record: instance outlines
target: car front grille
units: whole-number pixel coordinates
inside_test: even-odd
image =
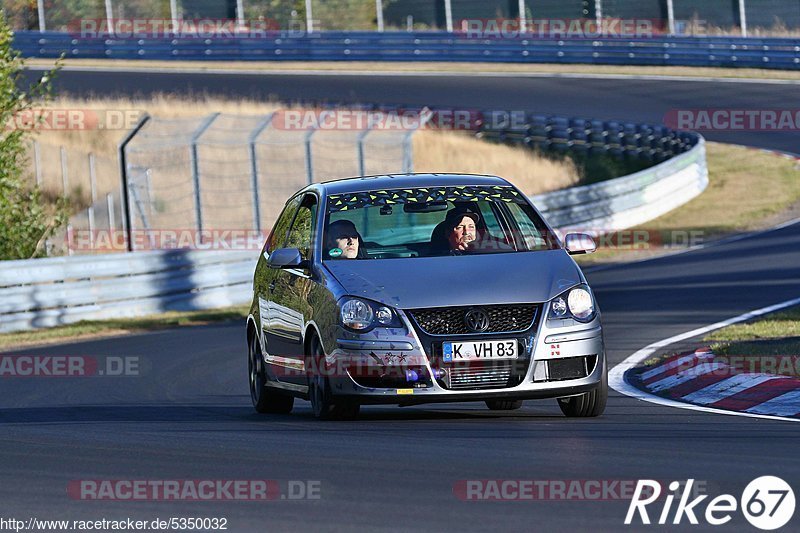
[[[468,390],[490,388],[500,388],[508,386],[512,370],[511,365],[495,365],[483,367],[450,368],[448,373],[445,382],[447,388],[453,390]]]
[[[428,335],[457,335],[497,333],[511,333],[525,331],[531,327],[536,317],[538,306],[534,304],[523,304],[521,305],[501,305],[435,308],[410,310],[410,315],[420,328]],[[473,310],[482,310],[488,317],[488,328],[482,331],[474,331],[468,327],[466,319],[468,313]]]

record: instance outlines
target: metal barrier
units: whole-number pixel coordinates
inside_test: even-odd
[[[26,57],[56,58],[63,54],[71,58],[138,59],[162,60],[323,61],[434,61],[541,63],[572,63],[674,66],[735,67],[800,69],[800,39],[773,38],[695,37],[600,38],[543,38],[535,37],[473,38],[457,32],[318,32],[298,35],[291,32],[273,32],[262,37],[205,39],[199,38],[82,38],[65,33],[20,31],[15,33],[14,46]]]
[[[258,251],[179,251],[171,250],[97,256],[82,256],[3,262],[0,272],[0,333],[61,325],[84,320],[142,316],[173,310],[205,309],[250,303],[253,275]],[[692,199],[704,190],[708,182],[703,138],[698,138],[695,146],[685,153],[639,173],[594,185],[573,188],[533,197],[533,202],[562,233],[572,229],[605,232],[628,227],[654,218]]]
[[[201,309],[249,303],[257,245],[234,247],[234,251],[220,251],[220,247],[208,246],[209,251],[160,251],[41,259],[3,262],[0,271],[0,332],[46,327],[89,319],[139,316],[171,310]],[[640,158],[657,163],[641,172],[591,185],[567,189],[533,197],[532,201],[545,215],[550,223],[561,231],[575,230],[605,232],[626,228],[652,219],[692,199],[704,190],[708,182],[704,140],[700,135],[673,131],[663,127],[550,116],[526,116],[524,121],[510,113],[494,111],[476,114],[477,135],[549,150],[597,153]],[[133,219],[139,223],[149,214],[159,216],[165,209],[156,199],[152,177],[145,172],[131,184],[131,209],[140,211]],[[188,227],[180,221],[192,217],[184,212],[170,227]],[[247,224],[259,209],[244,211],[242,222]],[[186,194],[189,205],[195,196],[189,183]],[[246,189],[250,181],[243,179],[240,186]],[[135,158],[127,157],[128,165],[135,165]],[[239,207],[252,205],[243,201]]]
[[[181,251],[157,251],[129,254],[52,258],[18,261],[4,261],[0,270],[0,333],[54,326],[84,320],[142,316],[172,310],[206,309],[246,303],[249,297],[257,252]]]
[[[552,225],[562,231],[579,230],[594,233],[608,232],[628,228],[649,221],[676,208],[702,193],[708,185],[705,144],[704,138],[698,136],[696,143],[689,151],[655,166],[631,175],[600,183],[567,189],[533,197],[532,201]]]

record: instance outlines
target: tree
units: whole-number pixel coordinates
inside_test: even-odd
[[[50,206],[44,200],[38,187],[27,185],[24,177],[27,160],[26,142],[33,133],[33,128],[20,128],[15,119],[25,112],[32,112],[35,106],[46,102],[52,94],[52,81],[60,66],[60,60],[54,69],[46,73],[37,81],[25,87],[22,78],[24,62],[19,53],[13,49],[13,34],[2,12],[0,12],[0,129],[0,201],[0,259],[23,259],[33,257],[41,253],[41,243],[66,221],[66,199],[59,200],[57,206]]]

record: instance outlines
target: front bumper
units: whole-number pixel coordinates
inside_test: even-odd
[[[509,335],[518,340],[524,352],[520,354],[519,375],[511,386],[495,386],[488,388],[453,389],[436,377],[437,363],[436,354],[431,353],[431,338],[423,335],[423,342],[407,316],[401,313],[407,329],[376,329],[365,335],[344,335],[326,358],[329,366],[345,370],[330,374],[332,393],[337,397],[352,399],[364,404],[388,404],[409,405],[438,402],[480,401],[488,399],[533,399],[566,397],[591,391],[598,387],[607,371],[601,325],[599,316],[589,323],[578,323],[571,320],[551,321],[540,319],[531,331]],[[555,370],[567,360],[572,368],[580,360],[585,361],[585,371],[578,377],[565,377]],[[414,380],[404,379],[412,369],[420,379]],[[434,341],[452,340],[441,337]],[[498,338],[497,333],[486,338]]]

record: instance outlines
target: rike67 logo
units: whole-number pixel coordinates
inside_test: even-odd
[[[677,481],[670,483],[658,515],[651,518],[648,512],[658,511],[662,497],[662,485],[656,480],[639,480],[625,518],[625,524],[630,525],[639,521],[648,526],[654,519],[658,525],[673,524],[681,524],[684,519],[694,525],[699,524],[698,516],[704,519],[707,524],[716,526],[725,524],[731,521],[735,513],[739,510],[751,525],[762,530],[775,530],[787,524],[792,518],[795,508],[795,495],[790,485],[780,478],[773,476],[762,476],[749,483],[738,500],[731,494],[722,494],[706,502],[708,495],[699,495],[691,499],[694,479],[687,480],[685,484]],[[677,498],[678,502],[673,511],[673,504]]]

